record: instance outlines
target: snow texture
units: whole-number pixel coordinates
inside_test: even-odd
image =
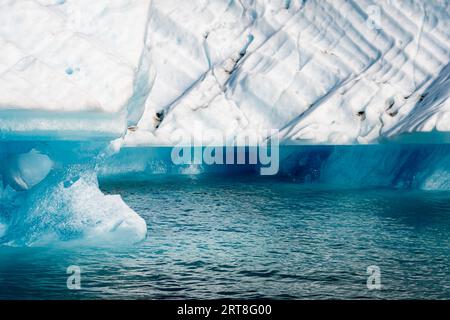
[[[372,143],[410,133],[429,133],[430,140],[438,140],[450,130],[449,82],[450,20],[448,1],[396,0],[328,0],[291,1],[287,0],[191,1],[167,0],[96,0],[0,0],[0,136],[4,139],[30,138],[67,139],[113,138],[122,136],[129,126],[126,145],[170,144],[173,131],[182,130],[187,135],[198,135],[211,128],[217,129],[230,138],[256,130],[279,129],[284,143],[341,144]]]

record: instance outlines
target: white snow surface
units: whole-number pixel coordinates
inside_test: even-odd
[[[133,108],[140,95],[146,95],[147,84],[138,81],[146,82],[148,71],[142,62],[145,51],[144,41],[149,13],[149,0],[95,0],[0,0],[0,128],[2,136],[33,135],[59,136],[69,132],[72,138],[83,135],[88,137],[95,133],[99,135],[114,136],[120,135],[125,131],[128,109]],[[147,72],[146,77],[142,76],[140,72]]]
[[[335,144],[374,143],[386,138],[397,138],[409,133],[428,135],[432,139],[450,134],[449,74],[450,46],[450,6],[448,0],[236,0],[189,0],[0,0],[0,139],[13,139],[24,136],[56,139],[106,137],[110,139],[125,135],[126,146],[173,144],[171,139],[175,132],[199,137],[209,130],[219,131],[230,141],[241,135],[278,129],[284,143]]]

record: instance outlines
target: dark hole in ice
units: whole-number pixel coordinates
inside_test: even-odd
[[[362,111],[360,111],[356,114],[362,119],[360,120],[365,120],[366,116],[365,112],[363,109]]]
[[[429,93],[422,93],[424,94],[420,95],[419,102],[421,102],[425,99],[428,94]]]
[[[155,128],[158,128],[162,121],[163,121],[164,117],[164,110],[158,112],[156,112],[154,116],[154,119],[156,123],[155,126]]]
[[[398,114],[398,110],[397,110],[387,113],[390,115],[388,116],[394,117]]]

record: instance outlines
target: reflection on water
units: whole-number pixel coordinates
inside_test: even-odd
[[[152,298],[442,298],[450,298],[450,258],[448,251],[450,244],[450,193],[383,189],[349,190],[332,188],[317,184],[301,185],[277,178],[206,176],[154,176],[150,181],[109,183],[101,187],[108,193],[121,194],[125,201],[148,222],[149,231],[146,241],[130,248],[67,248],[57,247],[35,248],[0,247],[0,298]],[[79,265],[82,270],[82,291],[69,291],[66,286],[68,265]],[[381,269],[382,290],[369,291],[366,286],[366,270],[369,265],[378,265]]]

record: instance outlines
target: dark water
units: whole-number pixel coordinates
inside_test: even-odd
[[[172,176],[154,176],[150,182],[109,183],[101,186],[106,193],[120,194],[133,209],[146,219],[149,231],[146,241],[131,248],[22,248],[0,247],[0,298],[58,298],[81,299],[104,298],[147,298],[151,299],[172,298],[289,298],[310,299],[385,298],[450,299],[450,191],[405,191],[388,189],[344,190],[317,184],[298,184],[287,181],[257,177]],[[66,288],[66,268],[70,265],[81,266],[81,291],[71,291]],[[378,265],[381,271],[381,290],[367,290],[367,267],[371,265]]]

